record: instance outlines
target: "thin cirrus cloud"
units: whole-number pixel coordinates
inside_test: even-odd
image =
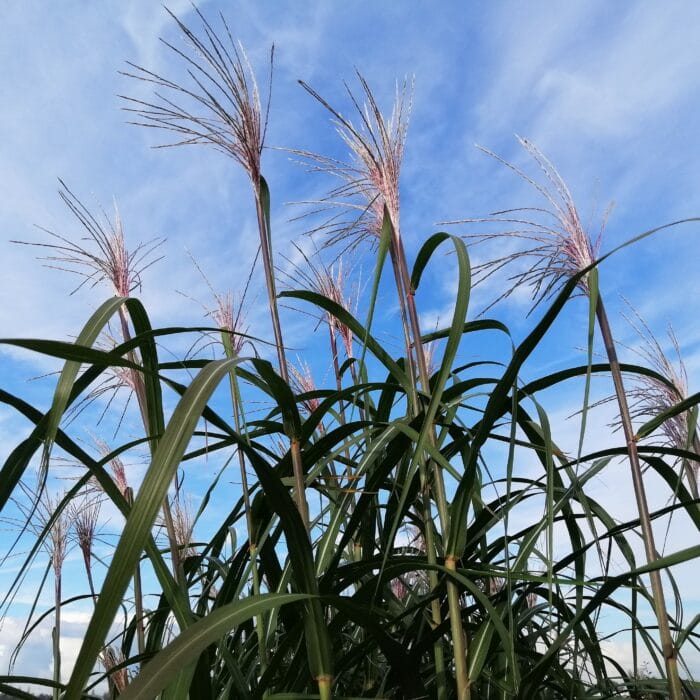
[[[416,86],[403,180],[406,197],[402,212],[407,238],[417,244],[436,221],[482,214],[496,202],[518,203],[518,184],[471,147],[475,140],[517,159],[513,131],[534,138],[584,197],[599,187],[602,206],[613,198],[625,224],[632,219],[629,202],[647,197],[649,187],[657,187],[657,215],[672,214],[677,199],[666,181],[649,181],[654,163],[635,158],[636,139],[644,137],[648,150],[655,153],[654,129],[662,121],[686,112],[685,131],[690,131],[695,53],[689,40],[693,21],[679,22],[680,5],[646,6],[612,11],[606,3],[569,3],[552,17],[545,3],[507,3],[479,13],[455,6],[437,14],[418,4],[403,24],[395,7],[330,10],[322,3],[273,11],[261,4],[242,3],[231,16],[252,57],[264,63],[270,42],[278,45],[269,144],[277,146],[335,148],[333,130],[321,108],[296,86],[295,78],[304,78],[348,110],[340,78],[351,80],[354,64],[369,76],[384,105],[392,98],[395,78],[415,74]],[[162,134],[127,126],[116,94],[141,89],[116,74],[127,59],[167,72],[173,58],[156,37],[173,38],[172,21],[162,9],[132,2],[87,10],[78,21],[69,10],[58,12],[31,4],[4,10],[5,27],[32,31],[31,51],[19,51],[8,41],[3,42],[10,69],[3,76],[2,92],[16,109],[4,110],[0,119],[10,144],[0,167],[0,177],[6,184],[0,207],[7,238],[39,239],[32,223],[69,233],[75,227],[55,199],[56,176],[64,177],[89,203],[108,207],[116,195],[130,238],[135,241],[159,235],[168,237],[168,271],[152,270],[153,289],[175,276],[197,293],[207,293],[182,250],[186,247],[205,261],[253,223],[244,198],[235,194],[231,164],[202,148],[151,152],[147,147],[168,141]],[[12,271],[0,289],[2,296],[24,286],[18,307],[0,312],[1,325],[12,335],[29,333],[25,318],[52,334],[77,328],[84,299],[67,304],[62,322],[50,311],[41,319],[42,298],[70,290],[63,277],[40,270],[27,250],[3,244]],[[319,189],[318,181],[301,175],[282,153],[266,153],[268,177],[276,194],[279,249],[302,231],[284,224],[294,213],[281,207],[282,199],[311,199]],[[669,146],[668,161],[681,160],[680,168],[672,169],[671,180],[697,168],[675,138],[658,129],[658,143]],[[147,299],[169,317],[181,310],[170,295],[151,294],[147,283]],[[240,273],[208,272],[215,286],[231,286]],[[177,2],[170,8],[192,22],[193,14],[187,3]],[[200,5],[209,17],[221,8],[214,1]],[[232,223],[229,231],[222,231],[221,218]]]

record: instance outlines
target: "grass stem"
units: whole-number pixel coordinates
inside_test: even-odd
[[[263,195],[261,177],[257,182],[253,182],[263,264],[268,296],[268,301],[276,348],[277,352],[280,376],[289,385],[289,377],[278,308],[269,225],[262,199]],[[306,489],[299,441],[294,437],[290,437],[290,448],[294,480],[294,488],[296,504],[303,523],[308,533],[310,527],[308,504],[306,497]]]
[[[642,471],[634,432],[619,362],[612,332],[602,298],[598,296],[596,314],[609,362],[617,399],[623,431],[626,442],[634,490],[640,522],[647,563],[652,564],[657,561],[657,553]],[[669,687],[669,697],[673,700],[682,700],[683,692],[678,670],[677,651],[673,641],[668,621],[668,615],[660,572],[655,570],[649,573],[656,616]]]

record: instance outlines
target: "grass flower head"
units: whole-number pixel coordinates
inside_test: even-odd
[[[102,282],[107,282],[117,296],[126,297],[141,288],[141,275],[145,270],[162,258],[153,258],[152,254],[162,243],[164,239],[156,239],[138,245],[132,250],[127,249],[121,217],[116,206],[113,221],[104,211],[101,223],[63,182],[59,180],[61,187],[59,195],[81,225],[87,235],[75,242],[69,238],[44,228],[40,228],[58,242],[52,243],[39,243],[23,241],[12,242],[45,248],[52,252],[40,259],[47,261],[47,266],[79,275],[83,279],[73,293],[86,284],[93,287]]]
[[[126,76],[155,85],[155,100],[151,102],[129,97],[121,96],[131,106],[124,108],[136,116],[134,124],[161,129],[177,134],[179,140],[158,147],[197,144],[207,144],[231,157],[245,169],[256,188],[261,174],[261,156],[264,144],[270,100],[268,92],[267,106],[263,109],[256,78],[242,45],[234,41],[226,20],[221,16],[223,30],[221,38],[200,11],[194,8],[201,22],[201,36],[194,32],[166,8],[178,27],[187,45],[181,49],[163,39],[162,43],[183,61],[187,71],[188,83],[181,83],[159,75],[133,63],[127,62],[134,72],[124,72]],[[270,53],[270,87],[274,52]]]
[[[672,326],[668,325],[667,334],[673,357],[669,357],[643,318],[630,306],[632,314],[626,314],[625,318],[640,338],[640,345],[630,349],[636,354],[664,380],[654,376],[634,375],[634,383],[628,390],[631,417],[638,420],[647,420],[664,413],[689,397],[687,371],[681,356],[680,346]],[[659,432],[665,446],[682,450],[697,451],[698,441],[696,430],[689,412],[685,411],[667,418],[659,427]],[[695,460],[686,464],[687,477],[692,491],[697,492],[700,467]]]
[[[311,394],[317,390],[310,367],[306,362],[299,360],[297,366],[290,364],[288,365],[291,387],[296,394],[304,395]],[[320,406],[320,398],[313,396],[306,396],[301,401],[302,406],[309,414],[314,412]]]
[[[313,260],[299,245],[294,245],[305,264],[298,264],[289,258],[285,258],[291,267],[291,271],[284,273],[290,284],[298,285],[300,283],[307,289],[334,302],[343,309],[352,315],[356,313],[359,297],[359,288],[356,286],[349,291],[347,267],[343,265],[343,258],[339,257],[334,264],[328,265],[319,259],[317,250]],[[346,351],[347,357],[353,357],[353,334],[349,327],[329,312],[324,312],[322,318],[332,333],[336,333],[340,338]]]
[[[350,158],[347,162],[306,151],[294,151],[315,172],[327,173],[340,180],[341,184],[334,188],[321,201],[307,203],[319,206],[313,213],[332,211],[340,208],[342,213],[333,215],[317,229],[328,235],[328,246],[351,239],[348,247],[354,247],[364,240],[376,241],[380,234],[386,206],[395,232],[399,231],[399,179],[411,106],[412,87],[405,82],[400,89],[397,84],[395,103],[389,119],[384,117],[366,80],[357,73],[366,101],[362,105],[346,84],[346,89],[359,118],[359,127],[335,109],[310,87],[302,82],[303,87],[332,113],[338,135],[349,149]],[[342,215],[347,210],[353,214],[348,219]]]
[[[525,268],[509,277],[511,284],[493,303],[509,296],[521,285],[530,287],[536,305],[555,291],[560,282],[569,279],[594,263],[598,257],[602,230],[593,239],[585,228],[568,187],[554,166],[530,140],[518,137],[518,141],[539,168],[542,177],[537,179],[490,150],[480,147],[483,152],[499,161],[536,190],[544,201],[544,206],[518,208],[495,212],[487,217],[446,222],[451,224],[462,223],[505,226],[504,230],[469,234],[464,237],[475,243],[507,239],[525,241],[528,246],[473,267],[475,283],[481,282],[503,267],[516,262],[526,261]],[[584,275],[578,285],[581,292],[587,295],[589,291],[588,280]]]

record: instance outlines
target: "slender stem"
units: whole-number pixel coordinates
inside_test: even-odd
[[[61,623],[61,612],[62,578],[60,572],[55,572],[55,584],[54,588],[55,598],[55,621],[52,638],[53,646],[53,678],[54,682],[57,686],[53,690],[53,696],[54,700],[59,700],[61,693],[59,686],[61,680],[61,656],[60,645]]]
[[[244,455],[242,451],[237,449],[242,488],[245,515],[248,532],[249,543],[252,548],[255,545],[250,498],[250,494]],[[239,435],[243,432],[241,419],[240,394],[237,375],[234,368],[229,375],[230,388],[234,417],[234,424],[236,431]],[[225,353],[228,358],[234,358],[234,352],[230,336],[226,333],[222,332],[222,341]],[[247,442],[247,430],[245,436]]]
[[[162,507],[171,556],[174,579],[178,582],[181,581],[179,546],[173,521],[169,500],[166,494]],[[141,415],[144,429],[149,440],[152,455],[155,448],[153,441],[149,423],[147,402],[144,382],[142,374],[135,370],[130,370],[134,389]],[[128,314],[124,306],[119,306],[119,312],[123,341],[128,342],[131,338],[128,321]],[[135,351],[130,351],[127,355],[127,359],[135,364],[139,364],[139,359]]]
[[[283,380],[289,385],[288,369],[285,355],[277,302],[269,223],[263,206],[262,193],[263,182],[261,176],[251,178],[254,190],[260,238],[260,244],[267,287],[269,305],[278,358],[280,375]],[[301,455],[301,446],[297,435],[288,435],[290,442],[290,452],[292,464],[294,483],[294,496],[299,514],[307,534],[311,536],[308,504],[306,494],[306,484]],[[321,700],[325,700],[332,697],[331,687],[333,679],[332,675],[325,675],[318,678],[318,687]],[[327,642],[327,631],[324,635]],[[320,607],[320,602],[314,603]]]
[[[280,375],[285,382],[289,385],[289,378],[277,303],[277,298],[269,230],[262,203],[262,197],[260,179],[253,182],[263,263],[268,295],[268,299],[278,359]],[[295,488],[295,496],[297,507],[307,532],[310,530],[309,515],[300,445],[298,439],[290,436],[290,448]]]
[[[89,551],[83,550],[83,556],[87,579],[91,597],[92,597],[95,602],[97,598],[91,567],[91,556]]]
[[[394,228],[390,250],[390,256],[394,273],[406,346],[407,369],[411,388],[411,404],[414,414],[418,414],[420,407],[416,388],[415,371],[413,360],[413,350],[417,350],[416,344],[412,343],[406,302],[408,297],[401,268],[401,260],[399,252],[400,236]],[[429,564],[437,564],[437,547],[429,492],[430,488],[425,461],[419,457],[419,474],[423,496],[422,515],[424,526],[427,559]],[[437,639],[433,646],[433,650],[437,682],[437,700],[442,700],[447,696],[444,652],[441,639]],[[435,599],[431,603],[431,623],[434,630],[442,624],[442,617],[439,600]],[[437,573],[431,569],[429,579],[431,590],[435,590],[439,583]]]
[[[411,394],[412,407],[415,414],[419,413],[420,407],[417,394],[415,388],[417,383],[413,358],[413,345],[410,334],[408,323],[408,318],[406,306],[406,298],[399,262],[397,257],[395,244],[392,239],[392,244],[390,248],[390,256],[396,284],[406,352],[406,368],[408,375],[410,385],[412,389]]]
[[[140,563],[137,562],[133,578],[134,590],[134,600],[136,624],[136,628],[137,646],[139,655],[144,655],[146,646],[145,638],[143,595]],[[132,487],[127,487],[125,497],[129,507],[133,506],[134,496]]]
[[[643,477],[631,418],[612,332],[602,299],[599,295],[596,310],[596,315],[608,358],[615,388],[630,464],[634,490],[639,516],[647,561],[650,565],[657,561],[657,554]],[[672,637],[668,621],[668,615],[660,573],[657,569],[649,573],[656,616],[669,686],[669,697],[673,700],[682,700],[683,692],[678,672],[677,653]]]
[[[448,581],[447,588],[451,634],[455,648],[454,662],[455,666],[455,676],[457,680],[457,700],[466,700],[471,697],[470,683],[463,680],[468,678],[468,670],[466,653],[457,653],[457,648],[466,649],[467,641],[461,617],[452,614],[452,610],[461,610],[459,599],[459,591],[456,585]],[[447,557],[445,561],[446,568],[451,571],[456,571],[456,561],[454,557]]]
[[[697,469],[697,462],[693,464],[688,460],[684,460],[684,463],[687,479],[692,497],[697,500],[699,496],[698,488]],[[700,440],[699,440],[696,432],[691,440],[693,452],[700,457]]]
[[[414,290],[412,288],[402,239],[397,231],[392,239],[392,250],[397,258],[397,267],[400,273],[402,286],[406,297],[406,304],[413,337],[413,344],[422,388],[426,395],[430,391],[428,370],[415,300]],[[467,639],[463,628],[459,598],[459,590],[453,581],[447,580],[448,606],[454,652],[457,695],[459,700],[469,700],[471,696],[467,662]],[[443,537],[447,538],[449,525],[448,505],[442,469],[433,460],[429,460],[432,467],[433,486]],[[432,447],[437,444],[433,425],[428,436]],[[452,567],[456,566],[453,560]]]
[[[340,368],[336,335],[332,323],[328,323],[331,350],[337,391],[342,391],[342,379],[340,373]],[[346,468],[345,472],[348,479],[350,488],[354,487],[352,479],[351,457],[349,448],[345,446],[344,451],[346,462]],[[361,557],[361,545],[355,536],[353,536],[351,547],[351,558],[358,562]],[[339,418],[341,425],[346,425],[346,416],[344,403],[341,399],[339,402]],[[354,492],[351,497],[351,502],[348,508],[348,520],[355,508],[356,499]]]
[[[423,466],[420,471],[421,488],[423,495],[422,501],[425,543],[427,560],[430,565],[437,564],[434,524],[432,519],[431,504],[429,496],[429,485],[425,468]],[[433,645],[434,660],[437,683],[437,700],[443,700],[447,697],[445,656],[442,641],[438,638]],[[442,613],[439,599],[435,598],[431,601],[431,628],[436,629],[442,622]],[[428,574],[428,579],[431,590],[435,590],[439,584],[439,579],[436,571],[432,567]]]
[[[339,357],[338,354],[337,341],[334,328],[330,322],[328,325],[333,365],[336,382],[336,387],[339,392],[342,391],[342,379],[340,373]],[[346,422],[346,418],[344,401],[340,400],[339,403],[339,407],[340,423],[344,426]],[[347,447],[346,447],[345,451],[348,462],[347,469],[350,469],[349,463],[350,459],[349,453]]]
[[[273,332],[277,354],[280,376],[288,382],[288,371],[279,315],[273,262],[269,231],[262,203],[259,185],[255,190],[256,206],[263,263]]]
[[[349,364],[352,381],[355,388],[360,382],[360,376],[354,361]],[[358,412],[361,421],[365,421],[366,414],[363,406],[358,404]],[[364,393],[363,401],[367,404],[369,400],[369,394]],[[346,352],[346,358],[354,360],[352,355]],[[357,400],[353,397],[353,403]]]
[[[238,456],[246,523],[248,534],[249,551],[254,595],[260,595],[260,583],[257,565],[257,553],[258,549],[254,529],[250,499],[250,493],[244,455],[242,451],[238,449]],[[243,424],[242,415],[242,404],[236,371],[234,367],[229,374],[231,396],[234,415],[234,423],[236,431],[239,435],[244,434],[246,442],[249,442],[248,434]],[[264,674],[267,664],[267,647],[263,616],[259,613],[255,618],[255,626],[258,639],[260,666],[260,675]],[[232,358],[235,354],[229,333],[222,332],[222,341],[226,356]]]

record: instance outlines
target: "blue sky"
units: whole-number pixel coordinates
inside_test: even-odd
[[[697,119],[700,103],[699,4],[691,3],[530,2],[472,3],[384,2],[203,2],[198,5],[210,18],[222,9],[262,80],[271,42],[276,48],[268,146],[305,149],[345,158],[326,112],[296,82],[302,78],[344,113],[351,112],[342,79],[356,88],[355,67],[367,78],[382,106],[389,110],[397,79],[416,78],[402,178],[402,225],[410,256],[440,221],[482,216],[496,210],[534,203],[534,194],[502,166],[473,147],[480,143],[520,166],[529,163],[513,134],[531,138],[557,167],[572,190],[583,217],[594,228],[610,201],[615,203],[601,245],[604,252],[652,226],[700,214],[700,166]],[[118,95],[147,96],[143,87],[118,74],[128,60],[169,76],[177,65],[157,37],[177,40],[174,26],[158,2],[45,2],[5,3],[0,9],[0,127],[3,139],[0,167],[0,212],[3,273],[0,279],[0,336],[69,338],[77,333],[88,314],[109,292],[84,289],[70,297],[75,280],[39,265],[31,248],[9,244],[10,239],[47,240],[35,224],[72,236],[78,228],[56,194],[59,176],[94,210],[117,200],[129,242],[165,237],[165,259],[146,273],[142,296],[155,325],[201,324],[201,307],[174,292],[179,291],[208,303],[209,291],[185,251],[190,251],[217,289],[241,288],[256,250],[257,232],[246,180],[232,162],[205,148],[150,149],[165,140],[162,134],[128,125]],[[630,300],[660,337],[671,321],[679,336],[692,390],[700,384],[700,327],[698,323],[698,226],[664,232],[620,253],[601,268],[601,279],[618,337],[631,346],[638,341],[618,315],[621,293]],[[291,254],[291,242],[302,240],[305,222],[289,222],[301,211],[284,203],[319,198],[330,183],[305,173],[284,150],[269,149],[262,167],[272,189],[275,252]],[[528,369],[532,376],[580,361],[586,305],[574,301]],[[50,382],[25,381],[50,370],[54,364],[26,353],[0,349],[0,374],[6,387],[45,407],[50,400]],[[419,302],[425,328],[449,319],[455,285],[453,261],[447,257],[430,269]],[[312,362],[320,384],[328,368],[326,360],[315,358],[308,317],[285,311],[284,326],[289,345]],[[575,444],[578,425],[566,420],[581,394],[571,391],[547,397],[564,443]],[[497,316],[510,324],[517,339],[527,330],[528,295],[518,294],[498,307]],[[378,320],[378,333],[397,353],[401,349],[389,287]],[[26,425],[0,407],[0,458],[7,454]],[[270,337],[259,278],[251,293],[250,323],[256,335]],[[623,464],[600,484],[601,497],[627,488]],[[497,296],[502,277],[474,292],[475,311]],[[168,6],[186,22],[193,21],[190,3],[178,0]],[[596,439],[608,434],[604,410],[592,427]],[[354,260],[366,280],[372,265],[367,254]],[[632,498],[617,504],[619,518],[632,517]],[[699,603],[698,588],[686,577],[688,600]],[[476,263],[493,251],[486,248],[471,252]],[[4,629],[17,629],[13,617]]]

